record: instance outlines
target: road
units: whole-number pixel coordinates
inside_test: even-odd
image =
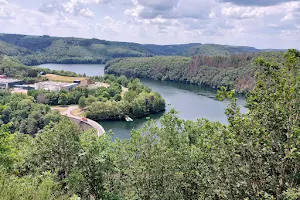
[[[69,106],[67,110],[63,111],[61,111],[61,114],[73,119],[75,119],[81,121],[83,123],[89,124],[91,126],[97,130],[97,134],[98,136],[102,136],[105,132],[104,128],[98,123],[90,119],[87,119],[87,121],[82,121],[81,119],[83,118],[74,115],[73,116],[72,111],[79,108],[76,104],[75,106]]]

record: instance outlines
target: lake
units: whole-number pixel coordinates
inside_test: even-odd
[[[153,90],[161,94],[166,101],[167,105],[166,112],[173,108],[175,108],[179,113],[180,118],[188,120],[195,120],[199,118],[206,118],[212,121],[218,121],[225,124],[228,122],[225,114],[224,114],[227,104],[216,100],[216,91],[211,89],[196,85],[176,82],[169,82],[150,80],[142,80],[142,82]],[[100,122],[106,131],[111,130],[114,132],[114,138],[118,138],[122,139],[130,137],[130,131],[134,128],[136,129],[141,128],[146,121],[146,117],[139,119],[134,119],[134,122],[118,121],[112,121]],[[88,76],[104,76],[104,65],[78,64],[79,65],[67,64],[44,64],[37,67],[47,68],[55,70],[61,70],[72,71],[79,74],[85,74]],[[149,116],[153,119],[159,119],[164,114],[162,113]],[[240,105],[244,104],[245,100],[243,98],[238,101]],[[242,112],[246,112],[246,108],[242,107]]]

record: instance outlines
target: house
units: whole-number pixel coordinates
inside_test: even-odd
[[[6,89],[14,87],[16,85],[22,85],[24,82],[21,80],[9,78],[0,78],[0,88],[2,88]]]

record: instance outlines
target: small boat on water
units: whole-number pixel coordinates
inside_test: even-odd
[[[134,120],[131,118],[127,115],[126,114],[125,119],[127,122],[132,122]]]

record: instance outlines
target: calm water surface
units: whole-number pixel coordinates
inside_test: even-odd
[[[226,115],[224,114],[226,107],[226,103],[215,100],[216,91],[196,85],[181,83],[157,81],[147,79],[141,81],[153,90],[161,94],[166,101],[167,105],[166,112],[173,108],[175,108],[179,113],[179,118],[190,120],[195,120],[199,118],[206,118],[212,121],[218,121],[225,124],[227,123]],[[106,131],[111,130],[114,132],[114,137],[122,139],[130,137],[130,131],[134,128],[141,128],[147,119],[145,117],[140,119],[134,119],[134,122],[119,121],[111,122],[100,122]],[[104,76],[104,65],[98,65],[82,64],[78,65],[62,64],[45,64],[38,66],[55,70],[61,70],[72,71],[79,74],[85,74],[89,76]],[[164,114],[162,113],[149,116],[153,119],[159,119]],[[240,99],[239,104],[244,105],[244,99]],[[246,110],[243,106],[241,111],[245,112]]]

